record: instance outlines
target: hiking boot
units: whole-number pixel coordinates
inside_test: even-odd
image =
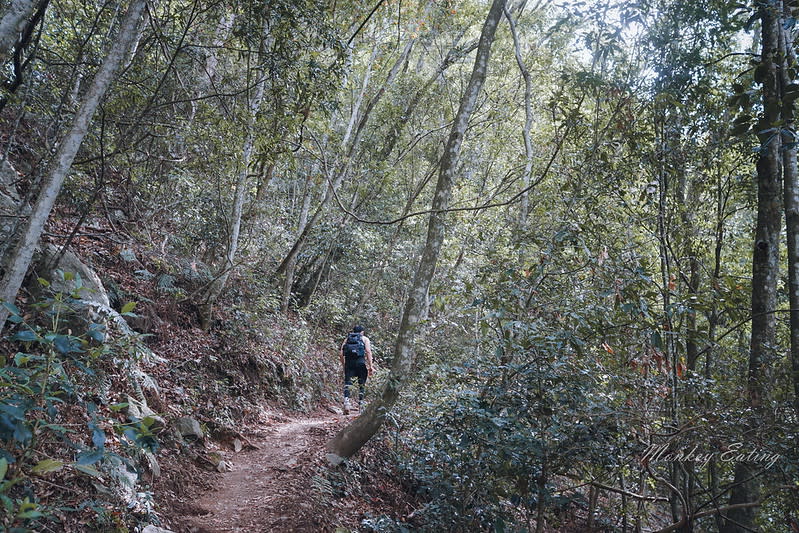
[[[351,407],[349,398],[345,398],[344,401],[343,408],[343,412],[345,415],[349,414]]]

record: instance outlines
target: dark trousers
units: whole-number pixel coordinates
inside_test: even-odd
[[[353,378],[357,378],[359,389],[359,401],[363,401],[365,390],[365,386],[368,376],[368,371],[364,357],[359,359],[345,362],[345,367],[344,369],[345,375],[344,398],[350,398],[350,390],[353,384]]]

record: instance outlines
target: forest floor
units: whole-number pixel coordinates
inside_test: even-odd
[[[367,507],[382,507],[383,499],[376,499],[370,502],[356,499],[336,498],[326,475],[329,470],[325,457],[327,441],[355,415],[344,416],[321,409],[314,413],[304,416],[269,413],[272,426],[243,428],[242,433],[247,441],[239,452],[229,451],[220,452],[230,469],[221,475],[210,490],[184,496],[175,508],[179,514],[168,517],[172,530],[181,533],[261,532],[278,531],[304,532],[335,531],[338,526],[346,531],[357,526]]]

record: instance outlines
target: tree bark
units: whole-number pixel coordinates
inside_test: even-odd
[[[763,71],[763,117],[760,138],[761,145],[757,168],[758,193],[756,230],[752,264],[752,284],[751,307],[752,316],[748,381],[749,405],[757,413],[762,407],[767,393],[765,372],[771,359],[776,339],[776,321],[775,314],[779,268],[779,241],[781,222],[782,141],[779,130],[771,125],[779,124],[782,107],[779,74],[780,67],[784,65],[785,51],[781,47],[782,13],[782,1],[765,3],[760,9],[762,25],[762,42],[761,67]],[[741,462],[736,465],[734,484],[730,494],[729,506],[735,506],[757,502],[760,488],[756,464]],[[736,507],[729,512],[722,533],[740,533],[753,530],[757,507]]]
[[[0,65],[10,58],[12,50],[21,32],[38,5],[38,0],[13,0],[8,7],[0,20]]]
[[[797,144],[799,140],[797,136],[793,100],[783,100],[783,119],[785,123],[782,130],[783,152],[783,187],[787,240],[787,264],[789,283],[790,323],[790,354],[794,395],[794,408],[799,414],[799,170],[797,166]],[[786,52],[788,64],[795,67],[796,59],[793,49],[793,40],[786,29],[781,31],[783,39],[783,48]],[[780,70],[780,81],[783,92],[791,82],[787,67]],[[790,17],[790,9],[786,6],[786,16]]]
[[[427,238],[405,307],[393,353],[391,374],[379,398],[374,402],[352,423],[340,431],[328,444],[329,460],[335,463],[353,455],[380,429],[387,414],[397,400],[402,387],[410,373],[413,361],[414,334],[425,306],[429,286],[432,279],[445,234],[445,215],[451,198],[454,179],[464,135],[486,76],[492,43],[504,8],[505,0],[494,0],[482,29],[476,58],[469,82],[461,101],[441,162],[438,180],[432,204],[432,212],[429,219]]]
[[[289,310],[295,275],[297,258],[296,255],[287,266],[285,275],[284,288],[281,303],[281,313],[287,315]],[[313,175],[316,169],[314,165],[306,180],[303,196],[303,200],[298,227],[299,233],[303,232],[307,224],[313,190]]]
[[[231,13],[225,12],[220,19],[210,48],[206,53],[203,70],[198,77],[196,94],[199,96],[207,94],[216,81],[217,75],[217,68],[219,61],[219,51],[232,32],[236,17],[235,13]]]
[[[13,302],[21,286],[45,224],[99,104],[115,77],[120,66],[138,39],[141,28],[139,22],[144,12],[147,0],[133,0],[121,22],[118,36],[112,45],[95,76],[83,102],[73,120],[70,130],[59,144],[31,214],[23,229],[22,237],[10,255],[4,275],[0,283],[0,301]],[[8,316],[8,311],[0,306],[0,332]]]
[[[517,34],[515,21],[509,11],[505,8],[505,15],[509,23],[513,39],[516,62],[522,76],[525,88],[524,98],[525,116],[525,121],[522,133],[525,149],[525,164],[522,177],[522,181],[523,193],[521,198],[519,214],[519,229],[523,229],[526,225],[528,216],[529,206],[529,188],[534,156],[531,138],[531,130],[533,121],[532,104],[532,83],[529,71],[525,65],[523,59],[519,39]]]

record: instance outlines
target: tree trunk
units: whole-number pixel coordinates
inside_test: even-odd
[[[234,267],[236,255],[238,248],[243,210],[247,196],[249,177],[249,168],[255,141],[256,130],[255,126],[257,115],[263,100],[266,82],[264,76],[256,85],[255,93],[249,101],[249,110],[246,136],[242,151],[240,166],[238,173],[234,195],[234,202],[228,230],[228,241],[226,249],[225,261],[220,272],[202,295],[199,307],[201,327],[207,329],[210,325],[213,312],[213,305],[221,294]],[[263,59],[268,46],[262,43],[259,53],[259,59]],[[265,23],[264,36],[269,36],[268,23]],[[264,75],[260,72],[255,72],[259,77]]]
[[[298,227],[300,235],[303,232],[307,224],[313,190],[313,176],[316,170],[315,165],[307,177],[303,195],[303,200]],[[281,314],[288,314],[295,275],[297,257],[295,256],[287,266],[285,274],[284,287],[281,303]]]
[[[423,97],[436,80],[440,78],[444,72],[460,58],[477,48],[478,40],[474,40],[462,48],[450,50],[445,58],[433,74],[428,79],[423,86],[407,99],[406,103],[399,115],[398,119],[394,121],[392,128],[377,158],[377,162],[386,162],[394,149],[419,102],[423,101]],[[381,283],[393,249],[401,233],[404,222],[400,221],[397,226],[388,243],[385,247],[386,252],[381,259],[375,274],[370,276],[364,281],[365,287],[361,294],[355,307],[351,310],[351,314],[356,317],[360,316],[366,303],[371,297],[375,290]],[[406,216],[436,170],[432,169],[414,189],[407,199],[405,206],[400,216]]]
[[[0,65],[10,58],[12,50],[21,32],[38,5],[38,0],[13,0],[6,10],[0,22]]]
[[[287,314],[289,309],[294,284],[298,258],[311,229],[321,217],[327,204],[335,191],[339,188],[349,170],[349,159],[359,138],[360,128],[356,138],[350,146],[350,151],[347,157],[347,164],[342,168],[333,182],[332,188],[324,187],[325,193],[320,204],[309,221],[311,176],[317,171],[317,165],[315,164],[309,175],[303,200],[303,205],[298,226],[299,230],[295,243],[277,270],[277,275],[284,275],[281,303],[281,313]],[[366,93],[372,73],[372,67],[379,51],[379,47],[375,44],[361,84],[361,89],[355,101],[347,127],[341,142],[342,148],[346,149],[354,127],[358,119],[359,111]],[[325,146],[326,142],[320,145]]]
[[[73,120],[71,128],[59,144],[31,214],[24,227],[21,239],[10,255],[4,275],[0,283],[0,301],[13,302],[21,286],[43,229],[78,150],[86,134],[94,114],[101,100],[114,79],[117,71],[137,40],[141,27],[139,23],[146,5],[146,0],[133,0],[121,23],[119,33],[116,40],[112,45],[95,76],[83,102]],[[5,308],[0,307],[0,332],[9,313]]]
[[[342,162],[338,165],[338,169],[322,201],[286,256],[276,270],[275,274],[278,276],[283,275],[302,250],[311,230],[319,220],[330,201],[348,175],[355,151],[373,109],[385,93],[388,87],[392,85],[402,65],[409,55],[415,40],[411,39],[407,44],[405,48],[395,63],[385,81],[372,99],[368,103],[359,122]],[[346,137],[341,145],[346,146],[347,141]],[[348,133],[352,130],[348,127]]]
[[[522,181],[523,191],[520,204],[519,217],[519,229],[524,229],[527,222],[529,207],[529,193],[527,189],[529,188],[534,156],[530,132],[532,127],[533,120],[532,105],[532,84],[530,74],[524,63],[521,51],[521,48],[516,29],[516,23],[506,8],[505,14],[510,26],[514,44],[516,62],[524,81],[525,91],[524,95],[525,117],[525,121],[522,133],[525,149],[525,164],[522,177]]]
[[[379,152],[378,161],[382,162],[387,160],[393,151],[402,133],[409,122],[418,104],[423,101],[425,95],[429,89],[444,73],[449,67],[456,63],[458,59],[470,53],[477,48],[478,40],[469,43],[462,48],[455,49],[451,49],[445,58],[433,74],[428,79],[423,86],[406,100],[406,103],[399,115],[399,119],[394,121],[391,131],[388,135],[383,147]]]
[[[426,303],[428,289],[434,273],[439,253],[443,243],[445,231],[444,220],[451,196],[455,172],[465,132],[486,76],[491,47],[498,23],[502,15],[505,0],[494,0],[482,29],[477,55],[469,82],[461,101],[441,162],[436,190],[433,200],[426,242],[405,307],[393,354],[391,374],[379,398],[374,402],[352,423],[343,429],[328,443],[329,459],[335,463],[356,453],[380,428],[388,411],[392,408],[398,398],[402,386],[409,376],[412,367],[414,334]]]
[[[677,372],[678,358],[674,338],[670,333],[674,331],[674,323],[670,313],[666,312],[671,306],[671,286],[673,282],[669,245],[669,236],[671,228],[667,225],[670,218],[667,212],[671,173],[670,157],[676,141],[668,137],[673,123],[666,108],[658,106],[655,117],[655,147],[657,158],[658,207],[657,218],[657,230],[660,266],[662,307],[664,312],[661,320],[666,333],[663,337],[665,356],[670,363],[671,371],[670,382],[671,390],[669,407],[672,424],[678,428],[681,408],[677,388],[678,377]],[[689,511],[682,506],[683,498],[674,490],[682,484],[682,470],[673,462],[669,467],[669,477],[672,488],[669,494],[670,509],[673,521],[677,522]]]
[[[762,408],[767,391],[765,387],[767,365],[773,357],[772,351],[776,340],[776,326],[775,311],[779,268],[779,241],[781,221],[781,136],[771,125],[779,123],[782,108],[778,74],[780,63],[784,65],[784,51],[780,43],[782,2],[777,1],[760,7],[762,26],[762,43],[761,64],[765,73],[763,77],[763,117],[760,137],[761,147],[757,164],[758,198],[757,217],[752,266],[752,293],[751,297],[752,315],[748,383],[749,404],[755,413]],[[730,494],[730,506],[758,501],[760,489],[756,464],[741,462],[736,465],[734,484]],[[756,511],[754,507],[734,508],[729,512],[722,533],[740,533],[753,530]]]
[[[218,53],[232,33],[233,28],[236,17],[235,13],[229,13],[225,12],[222,16],[217,26],[211,46],[206,53],[203,70],[198,77],[196,94],[200,96],[208,94],[216,81],[217,75],[217,68],[219,61]]]
[[[783,103],[783,119],[785,123],[782,132],[783,146],[782,150],[783,164],[784,205],[786,221],[787,245],[787,264],[789,283],[790,323],[790,353],[794,394],[794,408],[799,414],[799,169],[797,169],[797,135],[795,126],[794,101],[786,99]],[[784,39],[783,48],[786,52],[789,65],[795,66],[796,58],[793,52],[793,42],[788,32],[784,30],[780,32]],[[791,82],[787,67],[780,70],[780,80],[783,91]],[[786,16],[790,18],[790,10],[786,7]]]

